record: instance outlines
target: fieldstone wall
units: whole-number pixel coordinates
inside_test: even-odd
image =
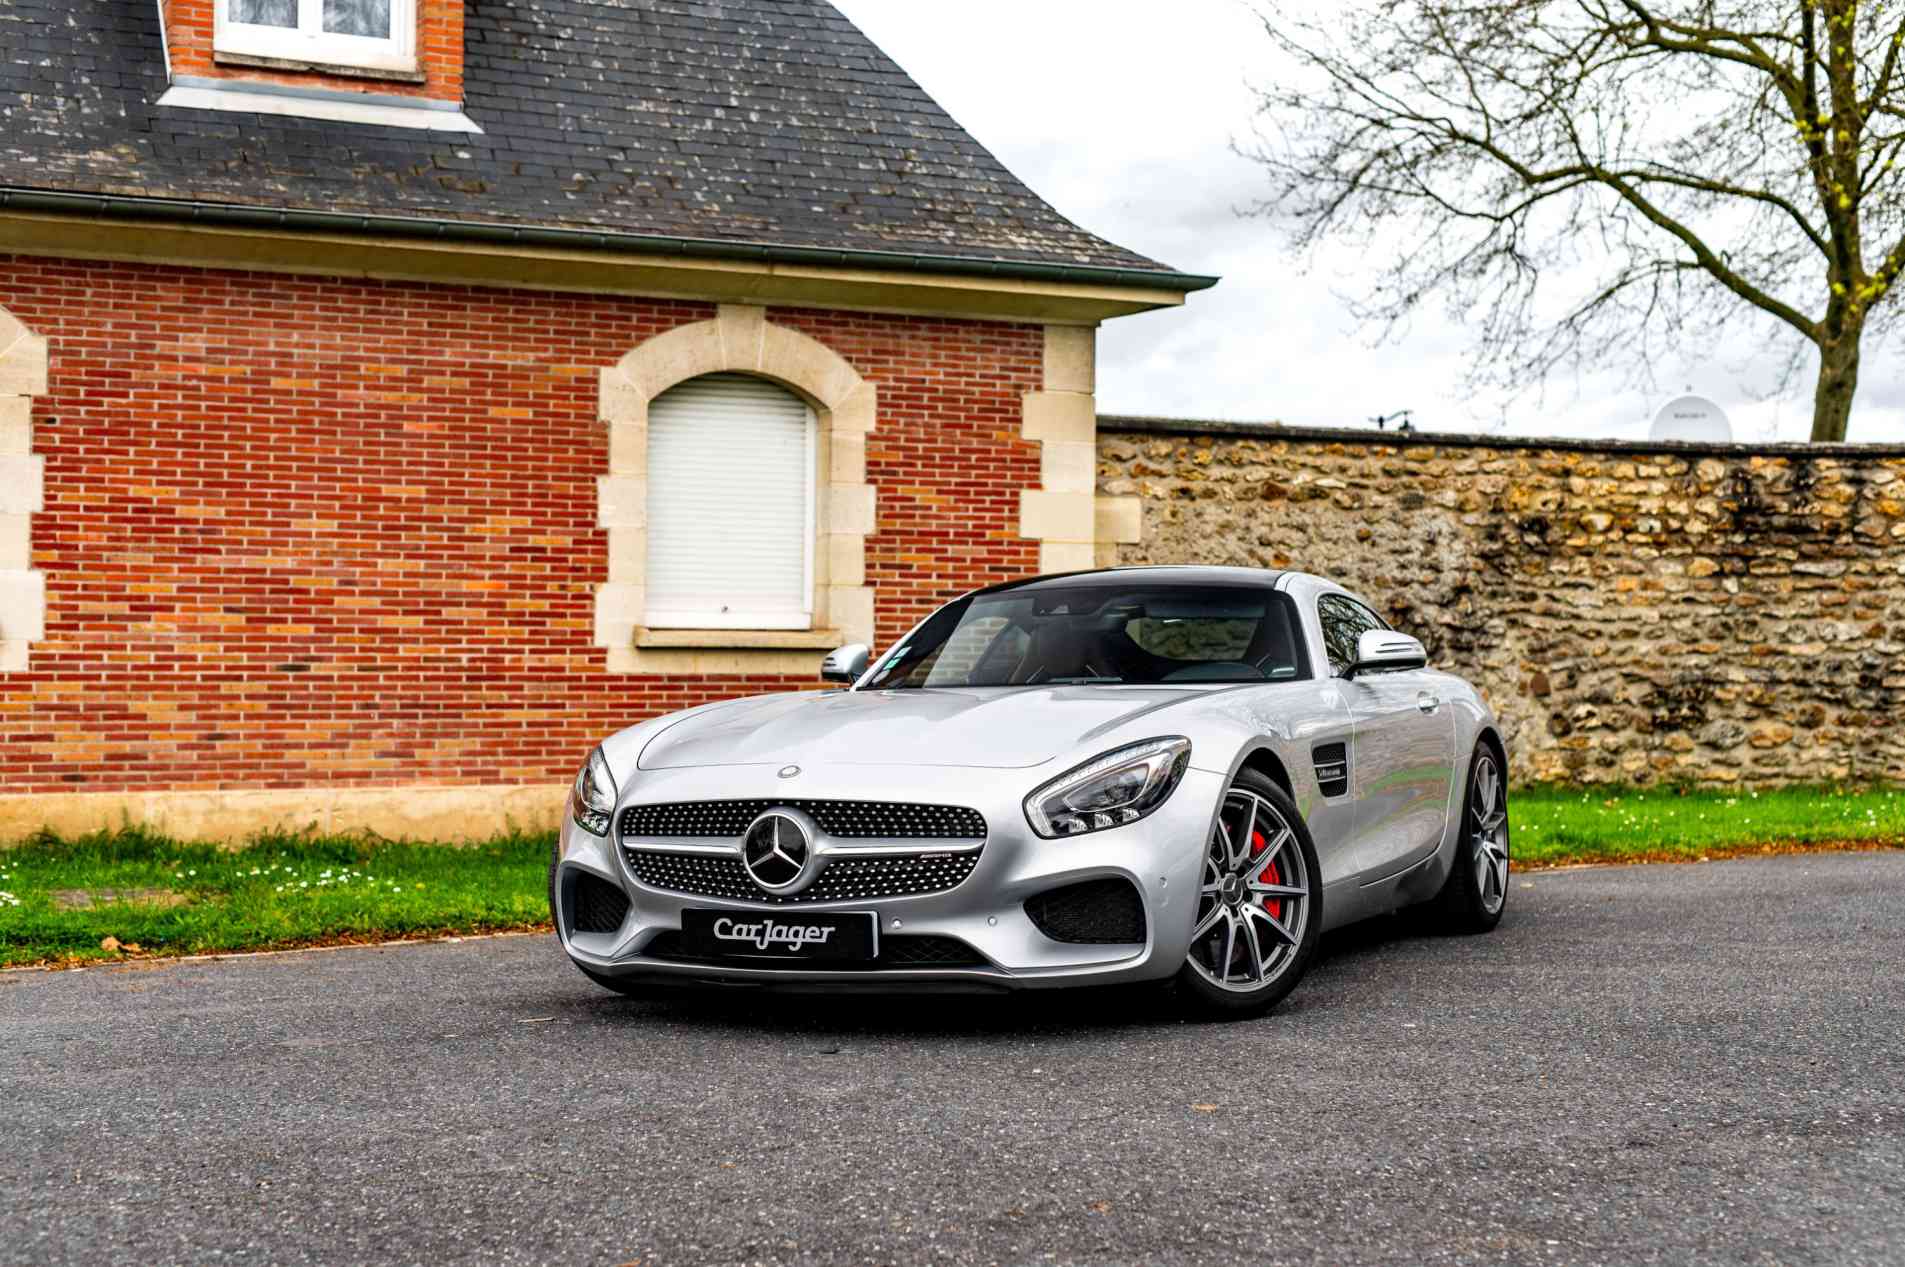
[[[1399,627],[1423,639],[1435,664],[1476,680],[1503,721],[1518,781],[1756,784],[1905,777],[1905,449],[1784,446],[1759,449],[1500,442],[1491,438],[1405,437],[1228,424],[1101,418],[1099,493],[1142,499],[1142,541],[1103,549],[1117,563],[1225,563],[1305,570],[1332,577],[1372,599]]]

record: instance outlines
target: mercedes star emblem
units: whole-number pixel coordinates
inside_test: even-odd
[[[768,811],[753,821],[743,839],[743,859],[746,870],[762,889],[772,892],[784,892],[794,887],[807,876],[812,853],[808,832],[799,821],[784,812]]]

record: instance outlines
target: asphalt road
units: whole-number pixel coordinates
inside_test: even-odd
[[[1132,995],[879,1002],[733,995],[642,1004],[599,993],[541,936],[0,977],[0,1263],[1021,1263],[1440,1262],[1897,1263],[1905,1260],[1905,854],[1771,858],[1727,863],[1517,875],[1509,918],[1492,937],[1441,940],[1389,921],[1325,943],[1327,956],[1275,1016],[1242,1025],[1183,1024]]]

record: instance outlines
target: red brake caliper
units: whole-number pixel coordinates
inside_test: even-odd
[[[1279,870],[1273,858],[1259,875],[1259,880],[1264,883],[1277,884],[1281,883]],[[1252,856],[1264,853],[1268,843],[1262,831],[1252,828]],[[1281,921],[1283,917],[1281,899],[1263,901],[1262,905],[1274,919]]]

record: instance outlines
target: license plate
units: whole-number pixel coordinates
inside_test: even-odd
[[[689,909],[682,911],[682,932],[685,949],[696,957],[826,961],[870,960],[877,954],[877,915],[871,912],[823,913],[740,911]]]

